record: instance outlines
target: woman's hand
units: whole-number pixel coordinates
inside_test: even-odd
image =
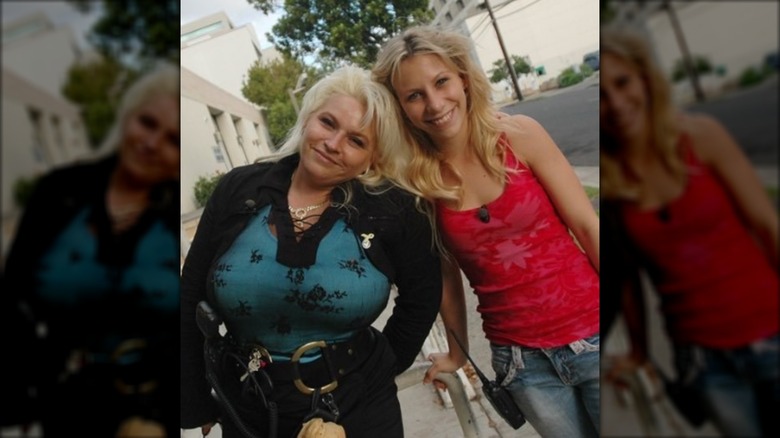
[[[454,373],[465,364],[461,361],[454,358],[448,353],[431,353],[428,358],[433,363],[426,372],[423,381],[424,384],[428,384],[432,383],[439,389],[446,389],[446,385],[442,382],[436,379],[437,375],[442,372],[447,373]]]
[[[206,437],[210,432],[213,427],[216,423],[215,422],[211,422],[201,426],[201,430],[203,437]]]
[[[609,366],[605,376],[606,381],[614,385],[619,388],[627,388],[629,385],[628,380],[630,376],[634,376],[641,371],[646,372],[648,376],[654,382],[659,380],[651,363],[644,358],[629,354],[625,356],[610,356],[607,360]]]

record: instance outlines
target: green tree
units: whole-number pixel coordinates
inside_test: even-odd
[[[269,13],[283,6],[284,13],[267,37],[279,50],[299,59],[310,57],[351,62],[364,67],[369,67],[375,60],[381,45],[388,39],[410,25],[426,23],[432,19],[433,13],[428,7],[428,0],[401,0],[390,2],[383,0],[283,0],[246,0],[257,9]]]
[[[609,0],[600,0],[600,21],[602,25],[608,24],[614,20],[616,13],[611,1]]]
[[[180,35],[178,26],[172,26],[172,23],[178,23],[180,15],[179,0],[127,0],[123,1],[101,0],[103,14],[90,31],[88,39],[105,57],[119,59],[134,57],[141,63],[156,59],[166,59],[178,63],[180,48]],[[82,12],[89,12],[98,3],[93,0],[67,0]]]
[[[200,176],[195,183],[193,187],[195,201],[198,208],[203,207],[206,205],[210,197],[224,173],[217,172],[211,176]]]
[[[488,71],[490,75],[489,79],[493,83],[498,83],[505,80],[507,81],[511,81],[509,71],[507,67],[505,59],[501,58],[493,62],[493,68]],[[526,56],[521,57],[517,55],[511,55],[513,66],[516,74],[530,73],[532,69],[529,58]]]
[[[242,94],[251,102],[268,109],[267,118],[269,132],[273,145],[279,145],[295,122],[296,116],[289,91],[294,90],[297,85],[299,76],[305,72],[307,79],[303,89],[296,94],[296,100],[315,82],[319,74],[314,68],[306,67],[300,62],[288,56],[283,56],[282,60],[276,60],[267,64],[261,64],[257,62],[249,69],[246,80],[242,88]]]
[[[706,57],[699,55],[692,55],[692,60],[695,73],[699,75],[713,72],[713,67],[710,61]],[[675,61],[672,73],[672,78],[673,82],[678,82],[688,77],[688,72],[682,58]]]
[[[120,2],[109,0],[67,0],[77,9],[85,13],[100,5],[102,14],[90,31],[87,38],[101,55],[99,60],[72,66],[62,90],[65,97],[80,107],[91,147],[98,147],[104,139],[114,120],[119,100],[131,83],[156,60],[165,59],[178,64],[180,49],[179,30],[170,24],[179,20],[179,0],[128,0]]]

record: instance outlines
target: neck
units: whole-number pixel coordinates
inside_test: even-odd
[[[131,177],[119,167],[111,175],[109,182],[108,189],[109,199],[113,199],[115,202],[122,203],[126,202],[135,204],[144,203],[148,200],[148,197],[151,190],[151,186]]]
[[[474,155],[473,148],[470,147],[470,138],[468,129],[463,129],[459,134],[454,137],[436,142],[436,144],[444,159],[451,162],[464,161],[469,161]]]
[[[328,200],[333,187],[325,187],[312,184],[306,176],[305,171],[299,171],[300,167],[292,173],[290,188],[288,192],[288,205],[298,207],[314,205],[322,203]]]

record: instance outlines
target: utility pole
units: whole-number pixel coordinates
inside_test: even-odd
[[[479,6],[486,8],[491,19],[492,24],[494,28],[509,72],[517,98],[520,101],[524,100],[518,84],[518,80],[511,60],[507,52],[496,20],[488,0],[486,0]]]
[[[681,27],[675,11],[669,0],[664,0],[662,7],[667,11],[679,46],[682,53],[682,58],[684,66],[691,81],[697,102],[703,102],[705,97],[700,84],[698,75],[692,59]]]

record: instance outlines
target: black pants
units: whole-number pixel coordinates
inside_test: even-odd
[[[337,423],[344,427],[347,437],[394,438],[403,438],[403,430],[400,407],[395,382],[395,356],[383,335],[376,333],[376,340],[372,353],[359,368],[338,380],[338,387],[331,393],[340,412]],[[291,382],[274,382],[274,388],[269,397],[278,405],[278,438],[294,438],[298,432],[304,417],[311,412],[312,396],[302,394]],[[243,396],[237,393],[237,386],[226,384],[226,389],[230,394],[236,408],[244,421],[258,437],[267,437],[268,425],[268,412],[263,408],[261,400],[255,396]],[[223,438],[246,438],[224,413],[222,419]],[[310,385],[320,384],[313,381]]]
[[[165,428],[168,438],[180,435],[178,420],[178,386],[170,384],[177,381],[171,376],[160,381],[160,386],[150,394],[138,394],[128,395],[117,393],[113,383],[113,378],[97,373],[87,372],[64,383],[54,384],[42,390],[40,419],[45,437],[114,437],[122,422],[132,416],[140,416],[146,419],[158,422]]]

